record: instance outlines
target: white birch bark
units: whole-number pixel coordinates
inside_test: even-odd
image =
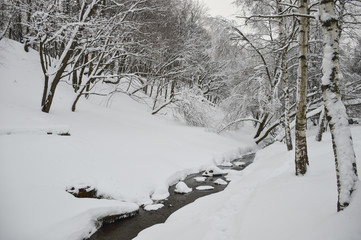
[[[306,130],[307,124],[306,114],[307,94],[307,79],[308,77],[307,72],[308,38],[309,31],[308,26],[308,21],[307,17],[300,17],[299,48],[299,61],[298,76],[297,109],[296,119],[295,134],[295,175],[304,175],[307,171],[307,165],[309,164],[307,150]],[[299,11],[300,15],[307,15],[308,11],[307,10],[309,2],[308,0],[300,0]]]
[[[283,79],[285,86],[285,95],[284,100],[285,108],[284,115],[285,115],[284,119],[285,141],[287,148],[288,151],[291,151],[293,149],[291,133],[290,124],[290,116],[289,118],[290,111],[290,107],[289,86],[289,82],[288,69],[287,71],[288,65],[286,59],[288,48],[288,46],[285,47],[283,46],[280,47],[284,47],[281,57],[281,75]],[[287,44],[285,38],[284,22],[284,18],[279,19],[279,26],[278,24],[279,32],[279,41],[283,44],[281,45]],[[283,11],[281,4],[282,0],[278,0],[276,1],[277,7],[277,15],[281,15]]]
[[[290,123],[290,103],[289,84],[289,79],[288,72],[287,67],[288,69],[287,63],[285,63],[283,65],[284,69],[284,73],[285,93],[285,136],[285,140],[288,152],[289,151],[291,151],[293,149],[291,132]]]
[[[353,147],[352,138],[347,119],[346,110],[341,100],[340,93],[338,86],[339,74],[339,42],[340,32],[338,18],[335,8],[335,4],[333,0],[320,0],[320,21],[322,25],[323,37],[323,53],[322,70],[323,74],[322,81],[322,93],[326,112],[331,131],[336,170],[338,195],[337,211],[341,211],[350,204],[352,192],[356,189],[356,184],[358,180],[357,172],[356,159]]]

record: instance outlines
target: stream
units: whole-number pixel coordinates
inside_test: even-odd
[[[130,240],[134,238],[143,230],[153,225],[160,223],[164,223],[169,216],[177,210],[186,205],[193,202],[197,199],[204,196],[219,192],[225,189],[228,185],[223,185],[215,184],[214,181],[220,178],[225,180],[225,175],[219,176],[207,177],[204,182],[199,182],[194,179],[196,177],[202,177],[202,172],[189,175],[182,181],[188,184],[186,185],[194,190],[190,193],[182,194],[174,193],[175,185],[170,186],[169,189],[170,196],[165,200],[158,203],[164,204],[164,207],[154,211],[145,211],[141,206],[138,214],[132,217],[122,219],[114,223],[104,225],[88,239],[91,240]],[[232,161],[232,166],[224,167],[226,166],[217,166],[222,169],[230,169],[240,171],[253,162],[255,154],[248,154]],[[207,190],[196,190],[197,186],[211,186],[215,189]]]

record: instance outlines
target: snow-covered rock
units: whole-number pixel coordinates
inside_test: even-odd
[[[227,173],[227,171],[221,169],[215,166],[210,166],[212,167],[207,168],[202,175],[205,176],[209,177],[222,175]]]
[[[233,164],[236,166],[242,166],[246,164],[245,162],[234,162]]]
[[[230,162],[224,162],[219,165],[220,166],[227,167],[231,167],[234,165]]]
[[[195,188],[198,190],[202,190],[200,191],[205,190],[212,190],[215,188],[212,186],[199,186]]]
[[[228,183],[224,180],[220,178],[219,178],[213,182],[216,184],[221,185],[227,185]]]
[[[165,206],[163,205],[165,204],[153,204],[149,205],[146,205],[144,208],[144,210],[149,211],[154,211],[159,209]]]
[[[188,193],[192,191],[192,188],[189,188],[184,182],[180,181],[175,187],[175,190],[173,190],[177,193],[179,193],[183,194]]]
[[[206,179],[206,177],[195,177],[194,180],[198,182],[204,182]]]

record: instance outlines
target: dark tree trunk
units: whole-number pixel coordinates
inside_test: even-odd
[[[73,103],[72,106],[72,107],[71,109],[74,113],[76,109],[76,106],[79,100],[86,88],[86,85],[88,84],[86,84],[77,95],[76,98]]]
[[[270,113],[265,113],[263,116],[262,120],[258,127],[257,131],[254,137],[255,139],[258,138],[264,129],[268,120],[269,114]]]
[[[322,140],[323,134],[325,131],[326,115],[325,110],[323,109],[320,115],[319,122],[319,127],[318,132],[315,139],[316,141],[321,142]]]
[[[44,88],[43,97],[46,96],[46,99],[42,101],[42,111],[46,113],[49,113],[54,97],[57,86],[68,64],[68,62],[72,54],[73,50],[76,45],[76,41],[73,41],[71,45],[69,50],[66,52],[64,57],[62,60],[60,67],[56,73],[54,77],[52,77],[51,86],[49,92],[45,91],[45,86]]]

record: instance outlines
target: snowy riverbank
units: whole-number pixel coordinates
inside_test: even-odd
[[[277,143],[257,152],[254,163],[238,174],[224,191],[201,199],[181,209],[169,217],[165,224],[160,224],[145,230],[139,234],[136,240],[164,239],[184,240],[235,240],[239,239],[256,240],[272,239],[283,240],[295,239],[304,240],[318,240],[322,239],[333,240],[361,240],[361,187],[360,181],[350,206],[342,212],[337,213],[337,190],[335,169],[330,134],[326,132],[323,142],[316,142],[313,136],[309,136],[308,141],[310,164],[308,173],[302,177],[295,177],[294,172],[294,151],[287,152],[284,144]],[[359,172],[361,172],[361,126],[351,127]]]
[[[104,98],[94,98],[90,101],[80,100],[77,112],[71,113],[70,107],[75,96],[70,86],[62,83],[56,93],[53,107],[50,114],[40,112],[40,103],[43,83],[38,54],[34,51],[24,52],[22,45],[4,38],[0,43],[0,160],[0,238],[9,240],[28,239],[76,240],[87,236],[95,230],[95,220],[107,214],[116,214],[133,211],[143,204],[151,204],[152,200],[168,196],[168,185],[177,181],[186,175],[223,161],[228,161],[240,154],[255,148],[247,131],[237,140],[220,136],[201,128],[189,127],[162,117],[152,116],[144,105],[135,102],[127,96],[119,95],[112,98],[112,107],[105,108]],[[96,188],[99,194],[116,200],[77,199],[65,191],[67,188],[91,186]],[[58,132],[69,132],[71,136],[58,136]]]

